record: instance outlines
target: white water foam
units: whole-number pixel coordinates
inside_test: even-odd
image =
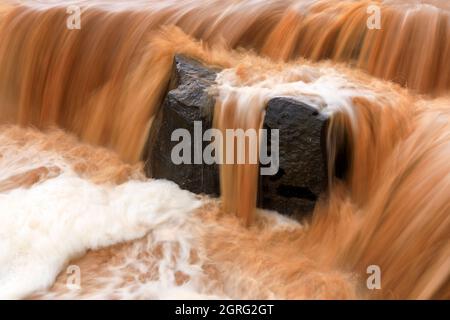
[[[117,243],[142,237],[148,232],[174,220],[182,221],[196,208],[202,203],[191,193],[180,190],[176,184],[162,180],[142,182],[130,181],[119,186],[97,185],[82,179],[71,173],[64,173],[28,189],[19,188],[0,195],[0,270],[0,298],[14,299],[23,297],[35,291],[49,287],[63,267],[70,259],[82,255],[89,249],[96,249]]]

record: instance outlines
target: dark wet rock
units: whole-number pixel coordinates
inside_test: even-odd
[[[302,215],[312,211],[319,196],[326,190],[327,184],[326,134],[328,122],[328,117],[313,107],[292,98],[278,97],[269,101],[263,126],[270,132],[271,129],[279,129],[279,169],[276,175],[270,176],[260,176],[260,185],[259,202],[262,207],[288,214]]]
[[[279,170],[274,176],[260,176],[258,202],[260,207],[275,210],[286,214],[303,215],[311,212],[318,198],[327,189],[326,150],[326,134],[328,118],[314,108],[292,98],[278,97],[269,101],[264,124],[265,129],[279,129],[279,147],[280,163]],[[197,193],[202,193],[219,196],[220,190],[218,165],[196,164],[174,164],[171,160],[172,148],[180,142],[171,140],[171,134],[175,129],[182,128],[187,129],[193,138],[194,134],[194,121],[202,121],[202,133],[212,127],[215,101],[206,91],[214,82],[216,75],[220,70],[207,67],[192,59],[177,54],[174,60],[174,65],[168,92],[150,130],[147,148],[145,171],[147,175],[156,178],[162,178],[174,181],[182,188]],[[209,142],[202,142],[200,153]],[[192,143],[191,153],[193,160],[195,151]]]
[[[194,138],[194,121],[202,121],[202,136],[204,131],[212,127],[212,120],[215,101],[206,91],[214,82],[218,69],[209,68],[194,60],[177,54],[174,60],[174,64],[168,92],[160,110],[156,116],[149,135],[145,170],[147,175],[156,178],[163,178],[176,182],[181,188],[189,190],[195,193],[202,193],[219,196],[220,192],[218,166],[203,164],[174,164],[171,159],[171,151],[178,141],[171,141],[172,132],[176,129],[185,128]],[[195,155],[194,144],[192,143],[191,154],[192,161]],[[210,142],[203,142],[200,152]]]

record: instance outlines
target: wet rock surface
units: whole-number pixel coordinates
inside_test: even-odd
[[[269,132],[273,129],[279,129],[279,157],[280,163],[278,172],[271,176],[260,176],[258,203],[260,207],[277,211],[287,214],[303,215],[311,212],[319,196],[326,190],[327,181],[326,148],[326,130],[329,118],[314,108],[292,98],[284,97],[272,98],[268,103],[264,126]],[[150,130],[147,147],[145,171],[147,175],[156,178],[162,178],[174,181],[182,188],[197,193],[202,193],[216,196],[220,195],[219,168],[216,164],[209,165],[204,163],[174,164],[171,159],[172,150],[180,141],[171,141],[172,132],[177,129],[186,129],[193,138],[195,134],[203,135],[204,131],[212,127],[215,101],[206,91],[214,82],[216,75],[220,70],[207,67],[197,61],[177,54],[174,60],[174,65],[168,92]],[[191,158],[193,162],[210,142],[203,142],[200,147],[191,142]],[[200,131],[194,125],[194,121],[201,121],[202,127]]]
[[[326,147],[326,131],[329,118],[313,107],[291,98],[283,97],[278,97],[270,100],[267,105],[266,114],[263,126],[269,131],[273,129],[279,129],[279,169],[276,175],[268,176],[260,176],[260,182],[259,203],[263,208],[275,210],[288,214],[303,214],[311,211],[320,195],[326,190],[327,182]]]
[[[194,164],[194,157],[210,142],[204,142],[200,148],[194,149],[194,143],[191,144],[191,164],[174,164],[171,158],[171,151],[180,141],[171,141],[172,132],[177,129],[186,129],[194,138],[194,121],[202,121],[201,135],[212,126],[213,111],[215,102],[213,98],[207,94],[207,90],[214,82],[218,70],[206,67],[200,63],[185,56],[177,55],[174,59],[174,64],[168,92],[150,130],[147,148],[147,153],[145,169],[147,175],[156,178],[163,178],[176,182],[181,188],[189,190],[195,193],[203,193],[218,196],[220,192],[218,165]]]

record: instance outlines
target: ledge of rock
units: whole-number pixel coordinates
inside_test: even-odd
[[[269,100],[264,123],[264,129],[279,129],[279,156],[280,164],[278,173],[272,176],[260,176],[258,202],[259,206],[286,214],[304,215],[312,211],[318,198],[326,189],[328,179],[326,161],[326,135],[328,118],[314,108],[292,98],[279,97]],[[208,67],[195,60],[178,54],[174,59],[173,70],[167,94],[150,130],[145,159],[145,169],[147,176],[172,180],[182,188],[197,193],[202,193],[216,196],[220,195],[219,172],[219,165],[195,164],[174,164],[171,160],[172,148],[180,142],[171,140],[171,134],[175,129],[184,128],[194,137],[194,121],[202,121],[202,133],[211,127],[215,102],[213,97],[208,95],[207,90],[214,82],[216,75],[220,70]],[[203,150],[210,142],[204,142],[200,149]],[[193,158],[196,153],[192,144],[191,153]]]

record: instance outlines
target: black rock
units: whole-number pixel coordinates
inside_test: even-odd
[[[194,121],[202,121],[202,136],[204,131],[212,127],[212,120],[215,101],[206,91],[214,82],[218,69],[209,68],[194,60],[181,55],[175,55],[174,64],[168,92],[158,113],[155,118],[150,131],[146,149],[147,149],[145,168],[147,176],[166,179],[176,182],[181,188],[189,190],[195,193],[202,193],[219,196],[220,192],[218,165],[196,164],[174,164],[171,159],[171,153],[174,146],[178,144],[178,141],[171,141],[172,132],[176,129],[182,128],[188,130],[192,137],[194,137]],[[194,143],[192,143],[191,153],[193,161],[194,155]],[[200,153],[209,142],[203,142]]]
[[[302,215],[312,212],[317,199],[327,190],[326,132],[329,118],[314,108],[292,98],[278,97],[268,102],[264,125],[269,132],[273,129],[279,129],[279,170],[274,176],[260,176],[258,202],[260,207],[275,210],[285,214]],[[182,128],[187,129],[193,138],[194,134],[194,121],[202,121],[202,133],[212,127],[215,101],[206,91],[214,82],[216,75],[220,70],[208,67],[192,59],[177,54],[174,60],[174,65],[168,92],[150,130],[147,146],[146,163],[145,169],[147,176],[172,180],[182,188],[193,192],[218,196],[220,194],[219,171],[218,165],[196,164],[174,164],[171,160],[172,148],[180,142],[171,140],[171,134],[175,129]],[[202,142],[201,151],[210,142]],[[194,148],[192,144],[191,153],[194,158]]]
[[[328,121],[328,117],[313,107],[292,98],[282,97],[272,98],[268,103],[263,127],[269,131],[273,129],[279,129],[279,169],[277,174],[270,176],[264,175],[260,176],[260,182],[259,203],[263,208],[275,210],[287,214],[303,215],[312,211],[319,196],[326,190],[328,181],[327,172],[326,143],[326,136]]]

